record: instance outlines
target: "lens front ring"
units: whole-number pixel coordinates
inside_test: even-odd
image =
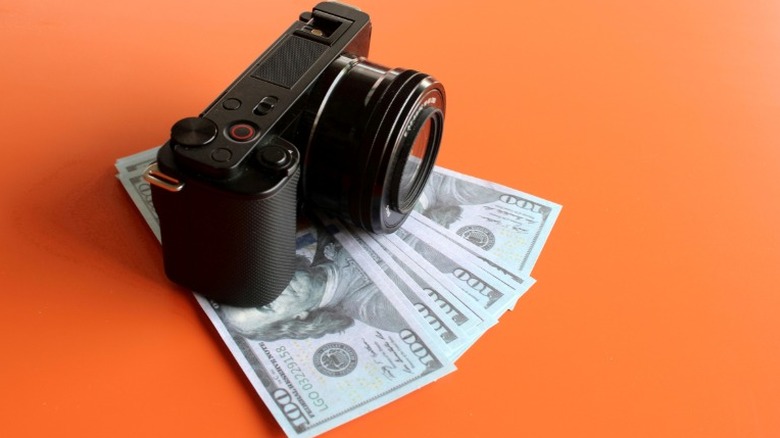
[[[403,138],[401,148],[397,154],[398,160],[394,167],[389,189],[389,198],[392,208],[402,214],[406,214],[412,210],[422,192],[434,165],[443,132],[443,113],[438,107],[426,106],[419,109],[415,118],[410,125]]]
[[[417,136],[419,127],[413,126],[420,118],[421,112],[427,108],[435,108],[441,113],[442,121],[445,107],[444,90],[440,83],[428,75],[411,70],[401,72],[384,94],[383,99],[377,105],[376,115],[381,117],[376,125],[369,123],[368,129],[376,133],[370,146],[364,149],[367,162],[366,170],[363,174],[364,179],[359,186],[361,191],[354,206],[353,215],[359,215],[362,227],[375,232],[392,233],[401,226],[419,196],[430,172],[426,171],[416,179],[420,186],[413,196],[407,196],[402,210],[398,197],[399,187],[396,183],[396,169],[401,161],[401,167],[409,152],[405,138]],[[424,156],[423,169],[432,168],[438,149],[443,123],[438,123],[435,147],[429,147],[431,154]]]

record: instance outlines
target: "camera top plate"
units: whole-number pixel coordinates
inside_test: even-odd
[[[322,72],[340,55],[345,53],[360,57],[368,56],[371,26],[368,15],[354,8],[334,2],[322,2],[311,11],[301,14],[299,20],[295,22],[196,118],[185,119],[173,126],[171,140],[165,144],[158,158],[160,170],[185,180],[190,176],[197,178],[199,183],[206,183],[221,189],[243,194],[259,194],[272,190],[298,166],[300,159],[296,146],[277,138],[283,135],[299,118],[307,95]],[[273,143],[278,147],[281,143],[287,152],[284,158],[279,158],[277,165],[268,165],[268,156],[276,156],[279,151],[263,153],[262,149]]]

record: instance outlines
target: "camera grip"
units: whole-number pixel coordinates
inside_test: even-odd
[[[152,185],[153,201],[160,219],[163,254],[166,274],[172,281],[224,304],[240,306],[262,306],[274,300],[289,284],[295,269],[295,247],[297,191],[300,169],[284,181],[286,185],[269,197],[256,197],[227,193],[195,180],[188,181],[182,190],[175,193]]]

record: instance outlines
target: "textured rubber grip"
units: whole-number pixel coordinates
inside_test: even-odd
[[[166,274],[173,281],[205,296],[225,304],[245,307],[265,305],[277,298],[289,283],[295,268],[296,196],[299,169],[287,181],[286,186],[269,198],[259,199],[231,194],[191,181],[179,192],[171,192],[152,186],[152,198],[160,220],[164,261]]]

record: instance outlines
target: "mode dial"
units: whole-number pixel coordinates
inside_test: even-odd
[[[215,139],[218,132],[218,127],[214,122],[206,118],[194,117],[190,117],[177,121],[171,128],[171,143],[187,147],[198,147],[206,145]]]

